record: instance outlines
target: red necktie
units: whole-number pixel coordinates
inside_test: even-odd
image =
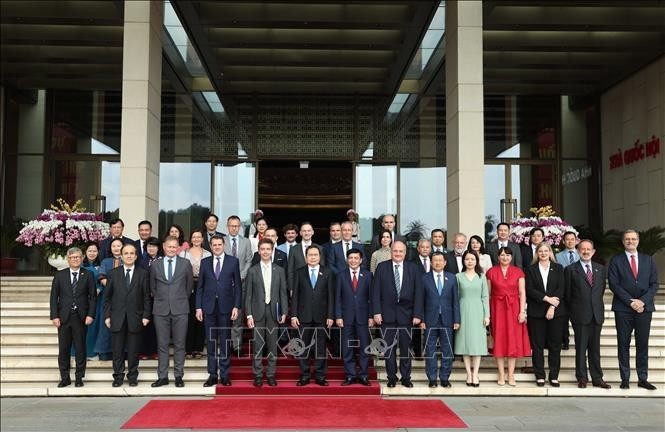
[[[586,264],[586,279],[590,286],[593,286],[593,275],[591,270],[591,266],[588,264]]]
[[[357,290],[358,285],[358,281],[355,270],[353,273],[352,282],[353,290],[354,294]]]
[[[631,255],[631,264],[630,262],[632,272],[635,279],[637,280],[638,275],[638,271],[637,264],[635,259],[635,255]]]

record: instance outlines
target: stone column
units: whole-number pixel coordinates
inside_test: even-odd
[[[160,232],[158,227],[160,150],[162,46],[161,39],[163,20],[163,1],[139,1],[124,2],[123,69],[122,97],[120,188],[120,216],[124,220],[127,234],[136,238],[136,228],[139,221],[147,219],[153,223],[153,232]]]
[[[469,236],[473,234],[483,235],[485,214],[484,207],[484,164],[483,75],[482,2],[460,1],[446,1],[445,56],[446,136],[448,228],[448,241],[451,246],[454,232],[462,232]]]

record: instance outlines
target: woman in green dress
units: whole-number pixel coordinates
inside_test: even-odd
[[[455,347],[454,351],[456,355],[462,355],[467,375],[466,382],[467,386],[478,387],[479,383],[478,375],[481,357],[488,354],[486,332],[485,328],[489,325],[490,317],[488,285],[479,263],[479,259],[476,251],[468,250],[462,256],[464,270],[456,275],[459,292],[461,325],[455,337]]]

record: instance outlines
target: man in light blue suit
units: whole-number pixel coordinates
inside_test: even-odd
[[[556,259],[557,263],[561,264],[564,268],[576,262],[580,259],[579,255],[576,249],[577,241],[577,235],[571,231],[567,231],[563,237],[563,241],[566,248],[556,254]]]
[[[453,360],[453,331],[459,329],[460,323],[460,310],[457,281],[455,275],[449,272],[443,272],[446,262],[445,255],[440,252],[433,252],[431,259],[432,270],[422,276],[422,282],[424,289],[424,318],[422,327],[424,327],[426,344],[425,350],[426,372],[429,382],[429,388],[437,387],[437,371],[442,388],[451,387],[449,379],[451,373]],[[441,367],[438,369],[437,349],[436,351],[437,341],[441,347],[442,358]]]

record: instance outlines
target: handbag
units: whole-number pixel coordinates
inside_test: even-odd
[[[486,327],[487,346],[488,350],[492,350],[494,347],[494,339],[491,333],[491,330],[489,326]]]

